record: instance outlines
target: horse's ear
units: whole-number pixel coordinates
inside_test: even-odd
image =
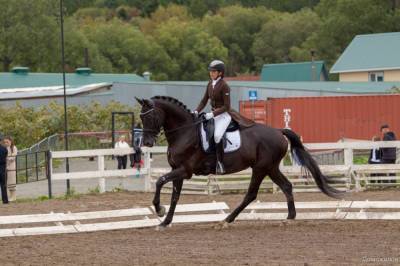
[[[142,100],[136,97],[135,96],[136,101],[141,105],[143,105],[144,101],[142,98]]]
[[[146,106],[150,107],[150,108],[154,107],[154,102],[152,100],[148,99],[143,99],[143,105]]]

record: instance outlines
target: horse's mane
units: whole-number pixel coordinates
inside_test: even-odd
[[[150,99],[155,100],[161,100],[169,102],[176,105],[177,106],[183,110],[189,113],[191,113],[190,109],[186,108],[188,107],[180,101],[175,98],[168,96],[155,96]]]

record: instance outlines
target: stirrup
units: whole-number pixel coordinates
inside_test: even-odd
[[[219,161],[217,161],[216,170],[216,174],[225,174],[225,171],[223,163]]]

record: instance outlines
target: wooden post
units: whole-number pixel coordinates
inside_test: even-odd
[[[98,157],[98,171],[103,172],[104,172],[105,169],[104,156],[100,155]],[[99,189],[100,193],[104,193],[106,190],[105,178],[104,177],[100,177],[99,180]]]
[[[147,174],[145,176],[145,192],[150,192],[151,190],[151,167],[150,156],[150,152],[148,149],[145,153],[145,169],[147,169]]]
[[[345,165],[349,166],[350,167],[350,171],[353,167],[353,149],[351,148],[348,148],[344,149],[344,161]],[[360,182],[358,177],[359,176],[355,174],[354,177],[356,191],[358,191],[360,186]]]

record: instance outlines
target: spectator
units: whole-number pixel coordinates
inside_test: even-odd
[[[381,164],[381,160],[382,154],[381,150],[378,148],[374,148],[372,149],[371,149],[368,161],[369,164]],[[380,137],[377,136],[373,136],[372,141],[380,141]],[[380,176],[383,174],[376,173],[372,173],[371,176],[374,177]],[[375,180],[371,180],[371,183],[375,183]],[[379,179],[377,183],[381,183]]]
[[[16,157],[18,152],[17,148],[14,143],[13,139],[8,136],[4,138],[4,144],[8,151],[7,162],[7,192],[9,197],[9,201],[15,201],[16,199]]]
[[[392,148],[382,148],[382,156],[381,160],[383,164],[395,164],[396,162],[396,148],[394,147]],[[381,126],[381,132],[383,136],[383,141],[395,141],[396,139],[395,133],[391,131],[389,125],[385,124]],[[395,183],[396,181],[391,179],[390,183]],[[390,176],[397,176],[393,173],[388,175]],[[387,180],[385,180],[385,183],[387,183]]]
[[[7,155],[8,153],[7,148],[6,148],[2,145],[0,145],[0,185],[1,191],[2,201],[4,204],[8,204],[9,203],[7,193],[7,189],[6,184],[7,186],[6,171]]]
[[[120,156],[115,156],[117,157],[118,165],[118,169],[126,169],[127,163],[127,155],[118,155]],[[119,141],[115,144],[115,148],[130,148],[129,144],[127,143],[124,135],[123,135],[119,137]]]

